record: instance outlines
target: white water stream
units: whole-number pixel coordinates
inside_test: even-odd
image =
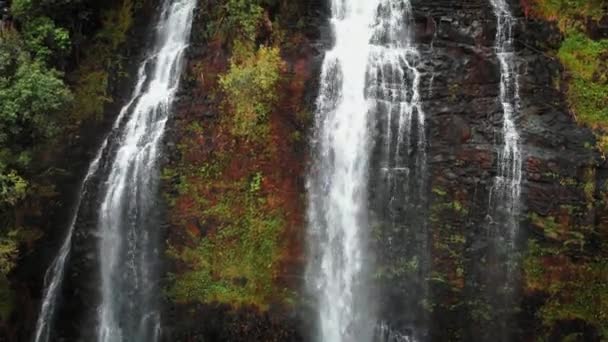
[[[160,331],[160,315],[156,304],[159,290],[154,269],[158,252],[153,215],[151,205],[154,201],[158,171],[157,161],[160,143],[180,79],[183,55],[188,43],[196,0],[166,0],[163,4],[159,22],[156,28],[156,42],[152,55],[143,62],[139,70],[138,81],[130,101],[123,107],[113,126],[113,133],[106,138],[90,166],[81,186],[79,195],[67,234],[58,254],[45,275],[45,287],[40,311],[33,340],[37,342],[47,342],[50,338],[59,295],[82,201],[85,197],[89,181],[100,169],[101,158],[113,144],[118,144],[116,154],[110,161],[109,173],[102,188],[98,223],[101,282],[101,302],[98,312],[97,340],[101,342],[148,342],[158,340]],[[119,141],[108,141],[116,135]]]
[[[374,338],[375,316],[373,306],[369,302],[370,256],[367,251],[370,229],[368,219],[369,208],[368,195],[370,153],[373,145],[375,116],[381,113],[389,117],[383,119],[387,126],[385,134],[386,171],[390,173],[406,172],[411,168],[423,167],[426,153],[416,153],[416,160],[405,160],[412,145],[425,145],[424,114],[421,109],[418,88],[421,76],[411,62],[418,54],[411,45],[409,21],[411,17],[410,3],[406,0],[333,0],[331,22],[335,37],[335,45],[325,56],[317,105],[315,134],[313,142],[315,154],[308,184],[311,255],[307,280],[318,301],[319,340],[324,342],[369,341]],[[410,141],[412,135],[417,138]]]
[[[514,120],[518,110],[520,97],[518,80],[514,58],[513,37],[513,31],[516,20],[512,15],[506,0],[490,0],[497,20],[497,31],[495,41],[495,48],[500,64],[500,100],[503,112],[503,125],[502,130],[503,144],[498,154],[498,172],[492,193],[492,204],[503,207],[505,224],[510,242],[513,243],[517,232],[521,190],[522,172],[522,156],[520,148],[520,137]]]
[[[155,266],[158,256],[158,240],[152,207],[157,194],[158,163],[159,147],[181,75],[183,55],[188,43],[196,0],[169,0],[164,3],[156,34],[157,47],[151,62],[147,84],[140,93],[134,94],[135,99],[129,110],[129,118],[119,138],[120,144],[112,162],[109,175],[105,181],[105,190],[102,194],[98,222],[101,277],[101,301],[97,337],[98,342],[148,342],[158,340],[160,331],[160,314],[156,303],[160,290],[157,285]]]

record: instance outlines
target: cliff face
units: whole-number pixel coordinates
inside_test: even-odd
[[[198,7],[183,85],[167,138],[167,161],[163,176],[168,209],[167,255],[169,262],[166,286],[169,299],[166,316],[166,336],[167,340],[300,341],[307,331],[302,317],[300,295],[304,267],[305,215],[305,182],[307,155],[307,129],[311,119],[322,52],[315,46],[321,42],[320,27],[327,17],[327,10],[321,1],[277,2],[257,6],[254,1],[245,11],[260,12],[260,19],[254,26],[255,43],[250,45],[244,26],[239,24],[214,31],[221,19],[219,3],[203,0]],[[225,16],[234,16],[237,10],[227,3]],[[237,88],[229,88],[234,80]]]
[[[560,16],[546,9],[544,0],[508,0],[517,22],[514,34],[521,109],[515,117],[523,154],[523,176],[517,240],[507,256],[497,254],[504,243],[495,239],[491,195],[496,175],[503,117],[500,101],[500,67],[495,48],[497,21],[489,0],[412,0],[421,101],[427,119],[425,175],[415,180],[396,177],[398,192],[387,188],[382,169],[382,121],[374,127],[369,184],[370,230],[373,265],[370,275],[379,326],[397,336],[418,332],[427,340],[495,340],[497,334],[513,340],[599,340],[608,337],[608,254],[608,167],[605,161],[605,117],[591,115],[607,98],[601,91],[580,92],[577,79],[606,87],[607,16],[574,11],[562,14],[568,23],[577,22],[588,51],[562,50],[572,36]],[[316,314],[313,301],[303,286],[306,260],[306,178],[309,166],[310,131],[324,52],[332,46],[328,0],[272,1],[199,0],[182,86],[166,136],[163,178],[165,257],[163,333],[166,341],[300,341],[314,338]],[[66,154],[49,152],[46,163],[75,172],[50,180],[65,190],[38,214],[37,206],[23,205],[27,224],[53,233],[31,254],[25,252],[16,271],[9,277],[17,296],[10,299],[17,308],[5,323],[3,337],[17,342],[28,338],[34,322],[44,272],[57,249],[79,173],[132,86],[127,78],[119,82],[116,69],[109,80],[116,101],[105,106],[106,121],[85,123],[66,139]],[[98,283],[95,226],[86,219],[95,215],[95,200],[84,209],[64,285],[57,335],[71,341],[94,322],[83,322],[83,310],[94,310]],[[145,1],[124,51],[134,65],[147,35],[144,31],[155,3]],[[579,76],[576,61],[598,69]],[[412,156],[420,151],[413,149],[402,153]]]
[[[518,240],[511,259],[517,269],[515,279],[505,279],[500,270],[506,266],[493,259],[493,249],[490,195],[496,174],[503,114],[499,100],[500,67],[494,48],[497,21],[489,1],[411,1],[415,14],[415,40],[421,54],[418,67],[423,79],[420,88],[428,124],[428,178],[420,185],[426,187],[417,204],[400,203],[403,225],[396,227],[383,214],[381,180],[371,172],[371,201],[374,214],[375,290],[380,321],[402,333],[425,326],[432,340],[491,340],[498,328],[517,339],[575,336],[594,340],[606,329],[596,317],[600,312],[579,310],[576,296],[594,303],[606,297],[604,289],[583,289],[585,281],[605,282],[600,250],[606,240],[604,192],[606,168],[591,131],[577,123],[566,99],[567,76],[556,55],[563,38],[556,24],[526,16],[529,2],[508,1],[518,21],[515,31],[516,66],[522,107],[515,119],[521,136],[524,164]],[[264,7],[265,18],[277,23],[282,15],[303,26],[287,28],[280,44],[273,38],[279,28],[268,23],[257,37],[258,42],[281,48],[281,80],[275,91],[279,94],[268,119],[269,133],[260,140],[231,134],[226,118],[232,116],[218,80],[229,71],[233,45],[217,37],[204,37],[200,30],[209,23],[203,12],[213,2],[202,2],[189,56],[189,68],[168,144],[167,192],[170,204],[169,256],[173,259],[168,286],[172,291],[169,316],[171,336],[178,339],[267,340],[300,340],[311,323],[300,287],[303,268],[306,152],[306,130],[313,107],[319,63],[329,43],[325,20],[329,14],[321,2],[311,1],[296,5],[281,3]],[[241,237],[239,243],[218,237],[219,231],[231,231],[227,221],[242,219],[251,227],[262,220],[262,225],[279,227],[270,235]],[[419,226],[426,224],[429,236],[427,255],[411,260]],[[269,262],[261,277],[238,264]],[[272,240],[269,255],[260,259],[248,259],[249,248],[264,250]],[[500,282],[509,282],[514,300],[502,300]],[[221,201],[246,192],[254,204],[240,200]],[[171,286],[185,278],[191,281],[177,288]],[[208,323],[201,326],[188,318],[193,316]],[[208,292],[196,286],[219,287]],[[248,209],[261,214],[250,218]],[[288,17],[295,7],[299,15]],[[212,253],[219,253],[218,259],[210,260]]]
[[[513,279],[506,279],[504,273],[506,266],[493,259],[493,250],[508,242],[493,242],[490,196],[497,172],[497,159],[502,121],[502,111],[499,100],[500,66],[493,46],[497,28],[495,16],[488,1],[412,1],[416,13],[417,37],[422,55],[419,67],[425,76],[422,84],[423,106],[429,119],[429,152],[428,209],[413,218],[415,224],[428,219],[430,239],[429,295],[419,305],[419,312],[428,312],[431,339],[491,340],[499,330],[518,340],[548,336],[561,339],[568,336],[593,340],[605,332],[606,326],[598,320],[604,309],[583,308],[578,301],[584,298],[594,303],[605,303],[606,291],[584,282],[605,282],[605,254],[600,250],[606,239],[604,191],[606,165],[591,131],[577,123],[565,96],[569,78],[556,55],[563,38],[556,24],[525,16],[518,1],[508,1],[519,21],[515,29],[516,69],[521,100],[521,110],[515,119],[521,138],[523,157],[523,177],[517,248],[509,258],[518,268]],[[408,284],[412,276],[404,263],[390,265],[394,269],[403,269],[399,276],[390,275],[382,285],[386,294],[384,319],[396,326],[425,324],[413,321],[399,303],[411,303]],[[379,240],[380,266],[393,263],[399,255],[408,255],[406,247],[415,236],[393,231],[397,242],[389,246]],[[511,299],[505,299],[503,291],[512,291],[516,295]],[[514,289],[501,289],[504,283]]]
[[[514,256],[523,277],[515,280],[517,300],[506,305],[499,300],[500,282],[508,282],[501,275],[502,265],[492,263],[492,249],[499,247],[492,243],[490,195],[497,171],[497,151],[502,122],[502,112],[498,98],[499,93],[500,69],[493,45],[496,32],[496,19],[488,1],[459,2],[435,1],[412,3],[418,14],[418,39],[424,48],[422,68],[429,76],[424,86],[425,107],[430,120],[430,201],[432,277],[431,282],[431,334],[435,339],[462,338],[466,340],[491,339],[498,329],[508,329],[516,339],[538,337],[542,330],[540,322],[530,323],[536,317],[532,303],[539,304],[529,284],[530,270]],[[524,255],[529,252],[528,243],[535,241],[569,245],[559,253],[593,243],[596,238],[591,232],[602,228],[597,225],[596,191],[602,184],[603,162],[595,147],[595,139],[589,130],[578,126],[569,110],[562,91],[562,68],[552,52],[560,42],[560,32],[552,24],[525,19],[517,1],[509,1],[519,19],[515,34],[516,62],[522,109],[515,119],[520,133],[524,160],[518,251]]]

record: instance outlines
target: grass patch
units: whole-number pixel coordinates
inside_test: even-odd
[[[595,128],[605,128],[608,123],[608,40],[602,40],[596,41],[592,40],[580,32],[576,32],[566,37],[558,53],[558,57],[567,69],[572,77],[567,95],[569,102],[579,121]]]

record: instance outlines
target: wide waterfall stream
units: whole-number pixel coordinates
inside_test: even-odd
[[[370,43],[374,33],[373,27],[378,1],[357,0],[353,1],[332,1],[332,22],[335,32],[335,46],[326,54],[321,78],[322,82],[317,103],[316,126],[316,163],[309,183],[309,217],[311,228],[314,260],[310,267],[312,286],[319,300],[319,319],[321,326],[321,340],[334,342],[358,339],[366,340],[371,337],[368,296],[365,283],[366,253],[364,242],[367,228],[367,180],[370,143],[370,132],[369,103],[365,97],[366,79],[369,57],[372,47]]]
[[[182,67],[183,54],[188,44],[195,0],[166,0],[163,5],[156,31],[156,43],[148,58],[141,64],[138,82],[131,99],[122,110],[115,123],[110,142],[107,138],[85,177],[77,206],[64,243],[57,258],[47,272],[45,292],[34,338],[35,342],[48,341],[51,335],[57,299],[70,249],[71,241],[82,199],[92,176],[101,171],[110,171],[106,176],[99,175],[103,180],[99,194],[100,207],[98,212],[99,258],[101,278],[96,340],[102,342],[133,341],[150,342],[159,339],[160,325],[158,275],[155,270],[159,253],[160,244],[153,206],[157,194],[159,146],[179,83]],[[113,152],[114,156],[101,157]]]
[[[421,204],[420,197],[423,192],[426,167],[426,144],[425,121],[419,91],[421,76],[415,66],[419,56],[411,41],[410,23],[412,11],[408,0],[352,1],[332,1],[332,25],[334,29],[335,45],[325,56],[317,105],[314,145],[314,163],[309,181],[309,215],[311,252],[313,256],[309,269],[309,285],[317,298],[319,307],[320,340],[333,342],[346,341],[390,340],[399,333],[388,333],[381,322],[377,322],[369,284],[372,255],[369,250],[369,236],[370,232],[369,211],[370,155],[376,142],[375,126],[381,126],[380,142],[383,155],[382,165],[373,172],[381,172],[384,191],[381,197],[390,220],[397,220],[396,213],[411,200],[414,205]],[[411,252],[413,258],[426,258],[426,246],[424,239]],[[412,302],[421,300],[426,296],[423,285],[412,289]],[[413,228],[424,234],[424,225]],[[423,274],[418,285],[425,282]]]

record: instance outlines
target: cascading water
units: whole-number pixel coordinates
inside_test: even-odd
[[[430,260],[426,214],[427,164],[427,146],[425,118],[420,90],[422,75],[418,68],[421,61],[420,53],[413,41],[413,11],[409,0],[382,0],[379,4],[372,42],[373,46],[368,71],[367,97],[370,101],[376,122],[377,142],[371,164],[373,172],[370,176],[371,221],[378,245],[376,256],[379,265],[392,270],[408,269],[400,275],[393,275],[390,280],[380,277],[379,289],[385,293],[393,293],[399,288],[403,299],[396,304],[391,298],[380,295],[381,309],[380,314],[384,320],[391,320],[394,312],[399,312],[399,324],[390,328],[395,330],[391,338],[387,340],[386,334],[377,334],[376,338],[381,341],[394,341],[394,336],[407,336],[412,339],[422,338],[426,332],[427,311],[424,306],[428,299],[428,283]]]
[[[411,196],[413,203],[424,191],[423,181],[426,165],[424,116],[418,91],[421,76],[415,67],[418,54],[411,44],[410,31],[411,8],[408,0],[333,0],[331,24],[335,34],[335,45],[325,56],[317,105],[314,143],[315,159],[308,182],[311,255],[308,279],[319,305],[320,340],[329,342],[381,340],[386,337],[376,326],[375,310],[369,301],[371,294],[369,288],[371,255],[367,251],[370,229],[369,214],[370,156],[374,143],[374,127],[381,123],[384,159],[382,163],[385,208],[401,203],[401,196]]]
[[[100,238],[100,262],[102,285],[97,334],[97,340],[106,342],[131,341],[156,341],[160,332],[160,318],[155,300],[160,290],[156,287],[155,262],[158,250],[153,217],[154,213],[149,210],[154,199],[158,173],[157,165],[158,147],[163,135],[171,104],[179,85],[183,53],[188,42],[196,0],[166,0],[163,5],[156,36],[157,41],[153,55],[144,61],[139,70],[138,81],[130,101],[124,106],[117,118],[110,135],[105,140],[90,166],[80,188],[80,192],[67,234],[58,254],[45,275],[45,286],[41,308],[33,338],[35,342],[47,342],[50,338],[59,295],[78,217],[89,186],[90,180],[104,170],[110,170],[101,193],[98,227]],[[116,155],[104,165],[102,157],[116,149]],[[117,141],[109,141],[117,136]]]
[[[37,320],[33,342],[45,342],[49,341],[58,298],[65,272],[66,263],[71,250],[71,243],[82,199],[86,197],[87,186],[91,178],[97,172],[102,155],[102,153],[107,145],[107,138],[93,161],[90,165],[86,175],[79,189],[78,196],[75,207],[75,211],[70,221],[66,237],[60,248],[59,253],[50,266],[46,273],[44,278],[45,288],[43,294],[40,312]]]
[[[507,230],[507,236],[511,244],[514,242],[518,224],[518,216],[520,209],[520,201],[522,174],[522,157],[520,149],[520,139],[515,122],[515,116],[519,107],[519,87],[514,63],[513,30],[516,20],[512,15],[506,0],[490,0],[497,20],[497,29],[495,47],[500,66],[500,100],[503,112],[503,122],[502,131],[503,145],[498,154],[498,172],[492,193],[492,205],[500,206],[503,213],[501,220]]]
[[[87,197],[89,190],[90,182],[99,171],[102,158],[107,149],[111,134],[105,138],[94,159],[91,163],[79,189],[74,211],[71,218],[67,234],[61,246],[59,253],[50,266],[45,275],[44,281],[45,287],[42,298],[40,311],[36,326],[34,337],[34,342],[46,342],[50,339],[53,321],[60,290],[64,279],[66,264],[71,251],[72,240],[79,216],[81,212],[81,206]],[[140,94],[144,83],[146,80],[145,72],[147,59],[138,70],[138,81],[133,94]],[[135,95],[122,109],[116,120],[112,130],[117,130],[120,123],[137,97]]]
[[[373,328],[366,317],[368,313],[363,272],[365,267],[364,235],[367,229],[367,181],[370,140],[369,104],[365,97],[366,74],[371,46],[370,42],[374,33],[373,26],[378,1],[362,0],[332,0],[332,20],[335,36],[335,47],[326,53],[321,78],[320,94],[317,100],[316,127],[314,144],[316,151],[315,161],[309,181],[309,221],[311,233],[312,258],[309,278],[319,306],[320,340],[327,342],[352,341],[364,341],[371,338]]]
[[[119,138],[120,144],[111,163],[110,172],[105,181],[105,188],[102,192],[98,223],[100,238],[99,248],[101,273],[101,300],[97,340],[102,342],[129,341],[156,341],[160,332],[160,318],[156,301],[159,291],[154,267],[157,258],[158,250],[155,222],[151,206],[156,196],[158,173],[158,147],[163,135],[172,102],[179,85],[183,54],[188,43],[195,0],[169,0],[164,3],[157,32],[157,49],[154,55],[146,87],[136,97],[129,109],[130,115]]]
[[[518,114],[520,103],[518,79],[515,62],[513,32],[516,20],[512,15],[506,0],[490,0],[497,22],[497,29],[495,41],[495,49],[500,66],[500,86],[499,99],[502,110],[502,146],[498,148],[497,175],[490,193],[490,246],[486,258],[486,266],[485,293],[487,302],[492,308],[493,322],[487,326],[481,340],[496,340],[507,341],[511,340],[512,327],[516,304],[516,284],[518,284],[518,254],[517,245],[519,218],[521,207],[522,156],[520,148],[520,138],[515,121]]]

